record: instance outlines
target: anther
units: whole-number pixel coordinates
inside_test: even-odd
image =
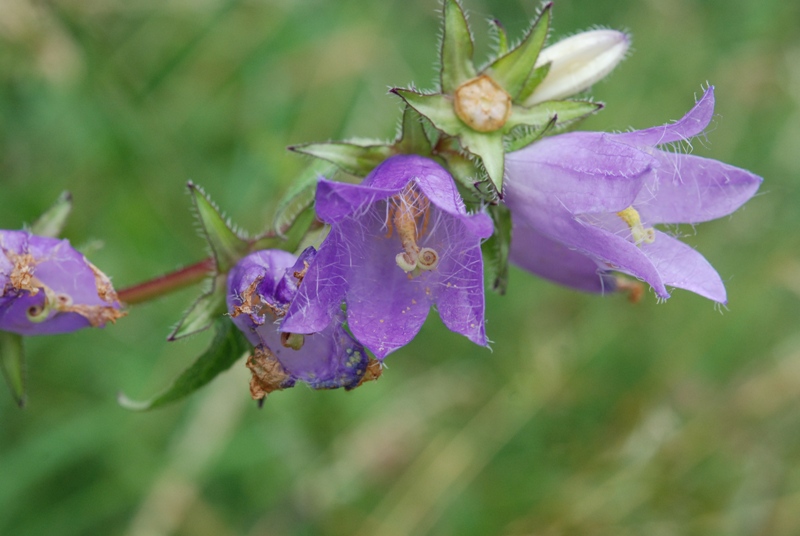
[[[621,211],[617,212],[617,214],[628,226],[631,232],[632,239],[637,246],[639,246],[643,243],[653,243],[655,239],[655,230],[651,227],[645,228],[641,222],[641,218],[637,210],[631,206]]]

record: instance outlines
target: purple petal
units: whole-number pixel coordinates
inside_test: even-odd
[[[695,105],[682,119],[674,123],[631,132],[611,135],[615,141],[640,147],[647,146],[653,146],[687,140],[702,133],[710,122],[713,115],[715,102],[713,86],[710,86],[699,101]]]
[[[485,304],[483,282],[483,265],[480,247],[473,242],[470,244],[454,240],[449,243],[449,250],[444,253],[436,274],[430,274],[437,279],[434,293],[437,309],[443,322],[450,330],[465,336],[475,343],[481,345],[487,345],[484,318]]]
[[[298,289],[297,295],[295,296],[281,325],[283,331],[292,333],[309,334],[324,330],[340,309],[347,289],[347,242],[341,240],[340,236],[332,231],[322,244]]]
[[[316,389],[344,387],[348,389],[357,386],[365,374],[369,360],[363,348],[343,327],[344,315],[340,309],[329,316],[327,324],[315,332],[304,335],[299,349],[284,344],[282,327],[277,323],[283,313],[297,286],[288,280],[298,281],[295,273],[302,273],[304,266],[303,261],[313,257],[313,249],[306,249],[299,259],[284,251],[272,250],[259,251],[244,258],[231,270],[228,280],[228,308],[235,324],[242,330],[253,345],[268,349],[268,353],[275,356],[288,377],[281,384],[281,388],[291,387],[297,381],[302,381]]]
[[[0,329],[26,335],[52,334],[69,332],[91,325],[101,327],[107,322],[113,322],[121,316],[116,295],[108,278],[90,263],[65,240],[36,236],[24,231],[0,231],[0,325]],[[24,283],[11,281],[15,263],[26,268],[32,276]],[[31,310],[40,310],[34,322],[28,317]]]
[[[727,300],[725,287],[716,271],[700,253],[682,242],[660,231],[656,231],[656,237],[653,243],[642,245],[642,251],[652,262],[660,275],[664,285],[685,289],[717,302],[725,304]]]
[[[348,236],[348,241],[342,248],[347,250],[349,260],[345,277],[348,283],[347,300],[347,311],[348,325],[357,339],[366,346],[380,359],[411,341],[418,332],[426,319],[431,304],[430,281],[431,273],[412,278],[397,266],[395,256],[402,250],[398,238],[385,239],[385,232],[377,221],[371,220],[369,226],[355,220],[347,220],[331,232],[337,236]]]
[[[642,250],[626,238],[586,222],[576,220],[565,214],[562,218],[555,217],[546,222],[533,226],[539,231],[550,237],[592,257],[603,269],[624,272],[647,282],[654,290],[659,297],[666,299],[669,295],[658,271],[649,258],[644,254]]]
[[[400,189],[379,189],[366,186],[330,181],[322,179],[318,182],[315,201],[315,209],[319,218],[324,222],[334,224],[355,213],[381,200],[386,199],[396,194]]]
[[[517,265],[534,274],[560,284],[583,291],[601,293],[614,291],[616,287],[616,278],[603,271],[593,259],[584,254],[572,249],[543,235],[524,223],[515,222],[511,246],[510,260]]]
[[[602,133],[576,132],[547,138],[519,151],[508,154],[506,158],[506,204],[514,211],[538,210],[542,207],[562,207],[572,213],[603,212],[618,211],[630,206],[641,188],[644,178],[657,163],[654,158],[641,151],[627,145],[614,142],[609,135]]]
[[[653,155],[659,160],[660,166],[648,178],[634,203],[644,222],[649,224],[662,223],[696,223],[712,220],[732,213],[753,196],[758,189],[763,179],[745,170],[714,160],[696,156],[654,151]]]

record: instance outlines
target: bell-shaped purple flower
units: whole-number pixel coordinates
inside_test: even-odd
[[[285,315],[290,303],[302,286],[307,269],[315,254],[314,248],[309,248],[298,258],[287,252],[279,250],[265,250],[252,253],[237,263],[228,275],[228,310],[235,324],[256,348],[246,364],[253,374],[251,393],[255,399],[264,398],[269,392],[294,386],[297,381],[303,382],[315,389],[354,388],[364,381],[375,378],[381,373],[376,361],[372,366],[364,349],[344,328],[344,314],[341,310],[316,332],[303,335],[283,332],[279,328],[280,321]]]
[[[356,338],[380,359],[409,342],[421,328],[431,306],[435,304],[444,325],[478,344],[485,345],[483,270],[480,242],[492,234],[492,221],[486,214],[468,214],[451,176],[434,161],[416,155],[403,155],[386,159],[359,185],[320,180],[316,196],[316,209],[319,218],[332,226],[282,324],[282,329],[295,333],[313,333],[328,325],[345,301],[349,327]]]
[[[102,327],[107,322],[114,322],[123,315],[115,292],[109,279],[81,254],[71,247],[67,240],[33,235],[25,231],[0,231],[0,330],[26,335],[54,334],[70,332],[87,326]]]
[[[511,210],[514,224],[511,259],[525,269],[560,283],[584,290],[600,291],[613,289],[614,279],[608,275],[609,271],[622,272],[646,281],[663,300],[669,297],[668,286],[686,289],[720,303],[726,303],[726,291],[718,274],[702,255],[676,238],[653,228],[656,224],[698,223],[731,214],[755,194],[763,179],[747,171],[711,159],[657,149],[659,145],[687,142],[704,131],[713,116],[714,94],[711,86],[688,114],[676,123],[626,133],[578,132],[549,137],[507,156],[507,177],[505,201]]]

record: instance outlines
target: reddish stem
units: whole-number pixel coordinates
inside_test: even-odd
[[[215,268],[215,260],[209,257],[199,262],[176,271],[136,285],[118,291],[119,300],[129,305],[140,303],[159,297],[201,281],[209,275]]]

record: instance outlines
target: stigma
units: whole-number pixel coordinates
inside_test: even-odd
[[[430,201],[425,195],[417,191],[411,183],[399,193],[388,200],[388,211],[386,224],[388,228],[387,239],[396,231],[402,246],[402,251],[395,256],[395,261],[398,267],[413,277],[424,271],[434,270],[439,264],[440,256],[434,248],[419,246],[419,241],[427,231],[430,217]]]

